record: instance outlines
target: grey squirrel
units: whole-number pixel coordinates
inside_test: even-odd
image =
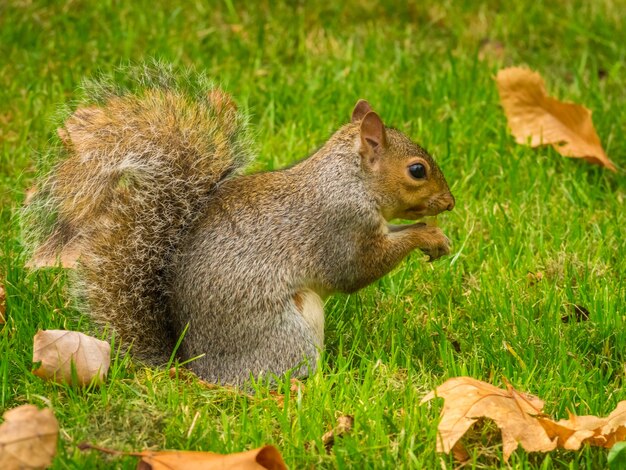
[[[260,374],[282,374],[295,367],[294,376],[305,376],[314,366],[324,342],[324,300],[330,293],[352,293],[385,275],[416,247],[434,259],[449,253],[449,241],[439,228],[418,222],[408,225],[391,225],[388,221],[398,218],[414,220],[454,208],[455,201],[442,172],[429,154],[399,131],[387,127],[364,99],[357,102],[350,122],[339,129],[317,152],[288,169],[247,175],[240,174],[249,160],[246,121],[227,94],[189,72],[181,82],[171,69],[144,67],[126,87],[94,81],[91,98],[72,113],[58,132],[63,144],[57,163],[39,184],[40,190],[25,214],[30,241],[35,245],[35,256],[53,258],[70,252],[80,254],[73,280],[75,295],[98,325],[109,325],[137,357],[150,364],[167,363],[179,337],[185,333],[177,353],[182,360],[196,358],[187,366],[204,380],[237,385]]]

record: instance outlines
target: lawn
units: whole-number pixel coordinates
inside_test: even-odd
[[[10,0],[0,3],[0,280],[7,292],[7,322],[0,331],[0,412],[25,403],[52,408],[62,427],[54,468],[135,468],[136,460],[79,451],[81,441],[119,449],[190,449],[229,453],[274,443],[291,468],[439,468],[441,458],[452,469],[453,460],[434,451],[441,400],[419,405],[425,393],[452,376],[468,375],[500,386],[504,377],[519,389],[542,397],[551,416],[567,418],[567,413],[607,415],[626,394],[626,210],[626,139],[626,33],[623,0],[540,2],[373,2],[253,2],[91,1],[41,2]],[[166,370],[150,369],[116,354],[107,382],[100,388],[79,389],[45,382],[32,374],[32,338],[38,329],[94,330],[73,308],[62,270],[29,271],[20,241],[18,211],[34,178],[37,159],[47,150],[59,124],[60,108],[71,106],[84,77],[155,57],[182,67],[192,66],[213,76],[251,116],[258,155],[250,171],[270,170],[286,166],[312,153],[347,119],[357,98],[367,98],[386,123],[407,133],[436,157],[456,197],[457,207],[438,221],[453,243],[452,255],[429,265],[418,252],[409,256],[394,272],[353,296],[333,295],[326,303],[326,347],[320,368],[299,393],[290,392],[288,378],[278,385],[285,402],[274,400],[267,385],[259,384],[253,397],[205,387],[193,380],[171,379]],[[550,148],[533,149],[516,144],[508,131],[493,78],[498,69],[523,64],[541,73],[552,96],[589,106],[605,151],[618,167],[617,173],[561,156]],[[586,448],[577,452],[558,451],[547,454],[514,453],[509,463],[514,468],[605,468],[607,449]],[[486,430],[470,448],[474,468],[503,467],[497,432]],[[342,414],[354,415],[355,427],[326,454],[320,440]],[[579,305],[589,312],[588,319],[572,314]]]

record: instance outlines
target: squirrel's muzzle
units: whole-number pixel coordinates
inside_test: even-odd
[[[444,199],[444,204],[448,203],[447,204],[445,207],[446,207],[446,210],[451,211],[455,206],[455,200],[454,196],[450,193],[448,193]]]

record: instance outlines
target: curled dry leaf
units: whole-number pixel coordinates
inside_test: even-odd
[[[537,73],[524,68],[510,67],[499,71],[496,78],[500,99],[506,115],[510,129],[518,144],[526,144],[530,139],[530,145],[534,147],[550,144],[563,156],[582,158],[592,163],[604,166],[613,171],[617,171],[614,165],[607,157],[592,123],[590,110],[577,104],[559,101],[547,95],[542,77]]]
[[[507,390],[503,390],[481,381],[468,377],[458,377],[449,380],[423,398],[422,403],[437,397],[444,398],[445,402],[438,429],[439,437],[436,450],[447,453],[454,452],[455,456],[465,454],[459,440],[478,419],[484,417],[493,420],[501,430],[503,441],[503,453],[505,461],[520,443],[526,451],[537,451],[545,452],[558,448],[577,450],[584,444],[610,448],[616,443],[626,440],[626,401],[619,402],[614,411],[606,418],[570,415],[568,420],[554,421],[542,413],[544,403],[539,398],[516,391],[513,387],[507,384]]]
[[[12,409],[4,413],[4,422],[0,427],[0,466],[3,470],[24,469],[42,469],[48,467],[51,463],[56,451],[59,430],[57,421],[51,409],[45,409],[39,410],[35,405],[24,405]]]
[[[188,451],[151,451],[147,450],[140,452],[123,452],[87,444],[82,444],[78,447],[82,450],[92,449],[109,454],[135,456],[141,459],[137,468],[147,470],[151,469],[156,470],[224,470],[228,469],[249,470],[259,470],[263,469],[276,470],[286,470],[287,468],[280,453],[275,447],[270,445],[244,452],[224,455],[210,452]]]
[[[334,445],[336,439],[344,436],[352,431],[354,424],[354,417],[351,415],[341,415],[337,420],[337,424],[334,429],[330,430],[322,436],[322,441],[327,453],[331,450]]]
[[[42,378],[59,382],[73,383],[73,373],[79,385],[86,385],[94,380],[101,383],[105,378],[110,364],[110,347],[108,343],[78,332],[59,330],[38,331],[34,338],[33,362],[41,362],[41,366],[33,373]]]
[[[505,390],[469,377],[460,377],[450,379],[422,399],[421,404],[436,397],[445,399],[439,426],[439,438],[437,442],[437,451],[449,453],[469,428],[482,416],[494,421],[501,430],[503,442],[503,452],[505,461],[520,443],[526,451],[550,451],[556,447],[556,442],[549,438],[541,425],[534,417],[542,412],[544,404],[539,398],[518,392],[510,386]]]
[[[558,446],[569,450],[578,450],[582,444],[587,444],[595,446],[610,448],[616,443],[626,440],[626,400],[618,403],[614,411],[605,418],[601,418],[594,416],[578,416],[570,414],[569,419],[555,422],[545,418],[539,418],[540,422],[550,436],[558,438]]]

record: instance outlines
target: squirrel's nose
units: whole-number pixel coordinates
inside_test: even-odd
[[[446,210],[451,211],[455,206],[455,200],[454,196],[450,193],[449,192],[448,202],[448,206],[447,204]]]

